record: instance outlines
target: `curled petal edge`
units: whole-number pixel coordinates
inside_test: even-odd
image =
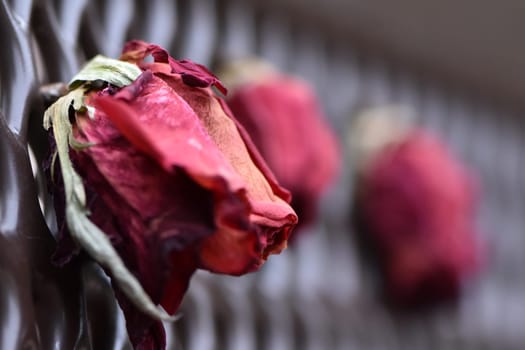
[[[131,62],[140,66],[146,56],[151,55],[156,63],[163,63],[168,65],[171,69],[171,73],[180,74],[183,81],[186,85],[194,87],[206,87],[215,86],[223,95],[227,95],[227,89],[219,79],[204,66],[196,63],[190,60],[176,60],[170,56],[166,50],[157,45],[151,44],[138,40],[134,40],[129,42],[125,45],[120,60]]]

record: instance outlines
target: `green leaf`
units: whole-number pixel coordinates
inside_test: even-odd
[[[48,129],[52,125],[56,144],[58,157],[64,185],[66,205],[66,220],[70,233],[75,240],[92,258],[109,271],[113,279],[122,291],[134,304],[140,310],[151,317],[161,320],[171,321],[176,320],[177,316],[171,316],[160,306],[156,306],[135,277],[128,269],[112,245],[107,235],[98,228],[88,217],[88,210],[86,206],[86,195],[82,180],[75,170],[69,156],[69,148],[86,146],[74,140],[69,115],[71,108],[75,111],[87,111],[84,101],[84,95],[87,88],[82,86],[71,91],[66,95],[60,98],[45,111],[44,118],[44,128]]]
[[[84,66],[80,72],[75,75],[69,84],[69,89],[75,89],[82,85],[85,82],[90,82],[99,80],[107,82],[118,87],[126,86],[132,83],[142,72],[139,67],[134,64],[106,57],[101,55],[97,55]]]

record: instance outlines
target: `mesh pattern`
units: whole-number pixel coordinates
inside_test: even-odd
[[[169,349],[417,349],[522,349],[525,338],[521,328],[525,319],[525,279],[519,267],[524,266],[524,190],[522,178],[524,165],[520,152],[523,148],[523,119],[407,72],[394,69],[379,58],[361,56],[351,45],[325,40],[321,29],[290,22],[290,15],[259,9],[251,2],[232,0],[71,1],[67,0],[44,1],[14,0],[0,3],[0,33],[4,47],[0,54],[0,263],[0,349],[122,349],[129,348],[123,320],[105,275],[85,257],[60,270],[48,263],[54,247],[52,211],[40,180],[39,170],[31,171],[28,144],[39,164],[46,152],[46,138],[40,125],[44,102],[36,90],[40,84],[68,80],[85,60],[97,53],[116,56],[126,39],[138,38],[164,45],[175,57],[186,58],[211,66],[227,58],[257,54],[313,82],[336,129],[344,140],[352,112],[359,107],[395,102],[410,105],[420,117],[419,121],[440,134],[469,165],[479,172],[484,194],[479,220],[489,249],[489,266],[481,277],[467,287],[459,304],[418,315],[390,314],[376,300],[370,275],[358,257],[348,219],[352,189],[351,170],[348,165],[338,184],[325,200],[320,221],[297,245],[280,256],[273,257],[260,273],[238,278],[197,273],[182,307],[183,320],[167,326]],[[38,206],[41,199],[44,215]]]

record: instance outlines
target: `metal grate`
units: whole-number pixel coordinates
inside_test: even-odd
[[[55,243],[47,226],[53,227],[52,215],[41,187],[34,179],[29,160],[28,143],[39,162],[45,153],[46,138],[40,126],[43,104],[36,91],[39,84],[69,79],[85,59],[99,53],[116,57],[125,39],[140,38],[169,48],[173,55],[211,65],[228,58],[257,54],[287,70],[305,77],[315,85],[336,130],[343,140],[355,108],[393,102],[407,104],[417,111],[421,123],[438,132],[468,164],[478,171],[485,194],[478,221],[488,243],[489,263],[479,279],[467,286],[459,304],[420,315],[392,315],[376,301],[368,273],[358,257],[348,221],[352,188],[351,172],[348,168],[323,204],[321,220],[312,231],[281,256],[273,257],[260,273],[238,278],[197,273],[183,305],[184,319],[168,327],[170,349],[360,349],[522,349],[525,338],[522,328],[525,318],[525,278],[520,268],[525,264],[525,215],[524,163],[520,152],[524,147],[524,120],[410,73],[394,69],[379,57],[364,57],[348,43],[326,41],[321,28],[312,28],[290,20],[294,15],[259,9],[245,0],[56,1],[4,0],[0,5],[0,34],[4,48],[0,53],[0,349],[120,349],[129,348],[123,320],[105,276],[87,259],[80,260],[61,270],[48,263]],[[46,213],[39,209],[38,191]]]

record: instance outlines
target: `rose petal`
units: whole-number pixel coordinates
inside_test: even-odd
[[[218,78],[204,66],[193,62],[190,60],[176,60],[169,56],[166,50],[157,45],[146,43],[142,41],[137,40],[126,43],[121,58],[123,60],[135,63],[144,68],[150,69],[155,72],[161,71],[165,72],[167,68],[159,64],[153,65],[142,62],[146,56],[152,55],[156,63],[163,63],[169,65],[172,73],[180,74],[183,80],[188,86],[197,87],[205,87],[216,86],[219,91],[225,95],[227,94],[227,90]]]
[[[242,85],[235,90],[228,100],[228,104],[241,124],[246,128],[281,184],[293,193],[292,205],[297,211],[303,227],[315,219],[319,198],[328,185],[332,182],[339,170],[340,164],[340,153],[336,138],[324,120],[314,94],[305,82],[275,74],[264,79]]]
[[[460,163],[454,160],[442,144],[431,136],[420,131],[413,131],[402,141],[387,148],[376,155],[366,167],[361,184],[361,194],[358,202],[360,214],[367,231],[371,235],[376,250],[380,255],[388,295],[396,304],[411,306],[433,302],[457,296],[463,279],[474,271],[479,264],[479,245],[476,241],[474,218],[475,196],[473,190],[473,180]]]

